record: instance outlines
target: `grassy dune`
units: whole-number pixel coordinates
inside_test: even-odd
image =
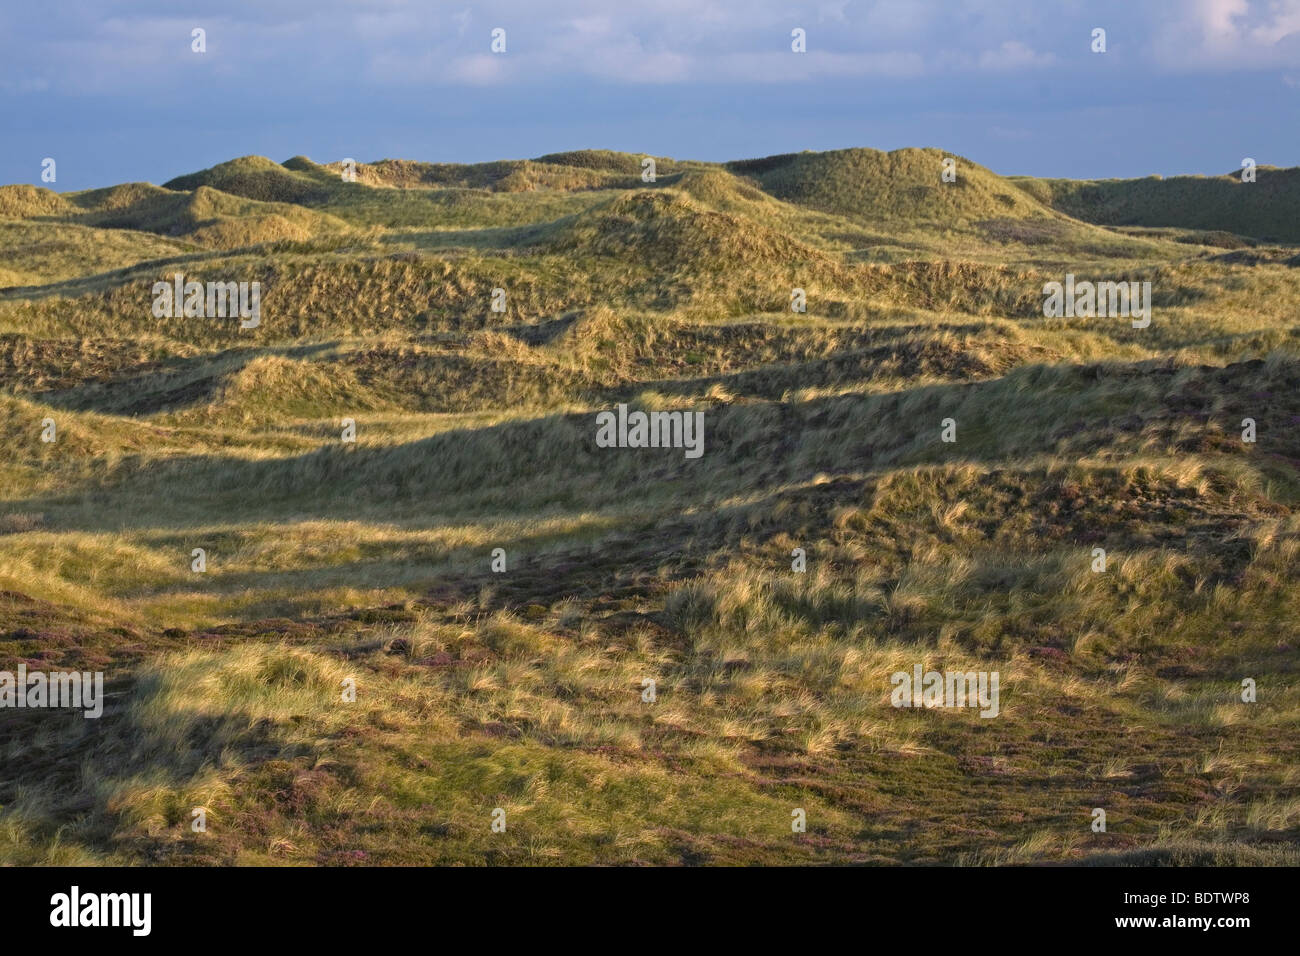
[[[1300,862],[1300,472],[1300,250],[1277,216],[1297,201],[1296,170],[1259,170],[1259,182],[1082,183],[1004,178],[957,156],[957,182],[943,183],[940,150],[843,150],[714,164],[656,158],[656,182],[642,181],[640,156],[590,150],[471,166],[382,160],[343,182],[341,165],[246,157],[170,181],[67,194],[0,186],[0,405],[7,454],[0,458],[0,669],[104,671],[108,698],[101,719],[56,710],[0,709],[0,863],[203,864],[1279,864]],[[595,414],[623,403],[634,409],[703,411],[705,450],[597,448]],[[153,316],[153,284],[180,272],[193,281],[259,281],[262,322]],[[1044,317],[1042,286],[1071,272],[1082,279],[1151,282],[1153,319]],[[891,674],[922,669],[999,672],[1000,710],[891,707]]]
[[[1212,233],[1214,241],[1233,249],[1259,241],[1293,243],[1300,242],[1300,170],[1265,166],[1255,169],[1255,182],[1243,182],[1241,172],[1211,177],[1200,176],[1150,177],[1139,180],[1080,181],[1013,177],[1011,181],[1043,202],[1064,213],[1098,224],[1180,227]]]

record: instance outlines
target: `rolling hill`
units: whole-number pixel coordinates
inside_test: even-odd
[[[1300,171],[1261,168],[1255,185],[1224,177],[1089,182],[1000,176],[960,156],[947,183],[940,149],[849,149],[713,163],[657,157],[651,181],[638,154],[586,149],[483,164],[364,161],[348,183],[341,163],[242,157],[172,179],[61,194],[29,185],[0,186],[0,480],[0,669],[103,671],[109,692],[103,716],[0,710],[0,863],[177,865],[524,864],[1299,864],[1300,666],[1300,387]],[[895,677],[915,670],[1000,675],[997,717],[963,706],[895,706]],[[1045,315],[1044,284],[1076,281],[1150,284],[1151,325],[1120,315]],[[643,413],[671,429],[674,414],[701,416],[700,451],[599,441],[599,416]],[[257,283],[260,322],[206,313],[208,287]],[[155,313],[155,286],[200,282],[199,314]]]
[[[1064,214],[1092,223],[1109,226],[1173,227],[1233,234],[1276,243],[1300,242],[1300,168],[1257,167],[1255,182],[1242,182],[1240,173],[1210,177],[1202,176],[1147,177],[1143,179],[1087,181],[1012,178],[1025,190]]]

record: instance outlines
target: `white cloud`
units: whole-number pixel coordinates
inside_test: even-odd
[[[821,3],[817,6],[817,23],[831,21],[841,24],[846,24],[850,22],[845,12],[851,0],[832,0]]]
[[[919,76],[926,72],[925,62],[918,53],[896,52],[851,54],[827,53],[797,55],[780,51],[756,53],[731,53],[694,66],[693,77],[699,80],[753,83],[784,83],[826,77],[866,77],[870,76],[903,78]]]
[[[464,83],[470,85],[492,85],[505,81],[508,76],[508,67],[506,56],[489,53],[458,57],[448,62],[443,77],[453,82]]]
[[[1300,0],[1194,0],[1169,8],[1169,16],[1158,18],[1152,48],[1160,64],[1167,68],[1187,72],[1230,69],[1267,69],[1300,65]]]
[[[1051,65],[1057,60],[1052,53],[1037,53],[1020,41],[1007,40],[996,50],[987,50],[981,53],[978,60],[978,68],[983,71],[994,72],[1008,72],[1039,68]]]
[[[191,81],[198,75],[246,86],[270,83],[287,90],[359,80],[379,90],[417,84],[431,86],[535,84],[573,78],[632,85],[708,83],[771,84],[862,77],[903,78],[1009,74],[1077,65],[1092,25],[1107,26],[1111,46],[1127,67],[1192,72],[1252,69],[1300,70],[1300,0],[1151,0],[1135,7],[1130,0],[1092,0],[1049,10],[1038,0],[816,0],[804,7],[781,0],[645,0],[616,6],[605,0],[547,0],[544,11],[535,0],[491,0],[482,4],[421,5],[395,0],[317,0],[309,7],[227,0],[219,18],[183,18],[167,0],[69,0],[83,8],[80,16],[45,20],[18,7],[0,11],[0,72],[8,90],[21,86],[24,77],[47,75],[56,92],[96,92],[122,95]],[[201,22],[208,30],[209,52],[201,62],[189,53],[189,29]],[[509,53],[489,54],[490,28],[500,25],[509,30]],[[796,25],[808,30],[807,53],[790,52],[790,30]]]

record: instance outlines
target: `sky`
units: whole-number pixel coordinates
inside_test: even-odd
[[[33,183],[65,191],[139,180],[158,183],[242,155],[369,161],[395,157],[433,162],[476,162],[590,147],[713,161],[849,147],[935,146],[1005,174],[1091,178],[1227,173],[1248,157],[1263,165],[1300,166],[1300,0],[639,0],[347,0],[219,0],[52,0],[38,4],[0,0],[0,183]],[[40,181],[45,158],[55,159],[56,182]],[[792,51],[795,29],[804,31],[806,53]],[[493,30],[504,30],[504,52],[492,52]],[[1105,53],[1092,50],[1096,29],[1105,30]],[[204,30],[205,52],[193,50],[195,29]]]

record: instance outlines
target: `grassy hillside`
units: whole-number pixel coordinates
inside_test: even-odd
[[[1276,243],[1300,243],[1300,168],[1256,167],[1256,182],[1242,182],[1240,173],[1212,177],[1202,176],[1149,177],[1136,180],[1077,181],[1073,180],[1012,178],[1024,191],[1065,214],[1092,223],[1110,226],[1168,226],[1238,235]]]
[[[782,155],[726,164],[733,172],[752,177],[774,196],[827,211],[874,220],[893,219],[951,222],[965,220],[1048,217],[1051,212],[1016,186],[971,161],[935,149],[906,149],[886,153],[866,148]],[[941,180],[944,159],[954,159],[952,183]]]
[[[956,182],[943,183],[941,150],[803,152],[720,164],[657,158],[654,182],[641,179],[641,156],[592,149],[468,166],[382,159],[343,181],[341,164],[243,157],[169,181],[62,194],[22,185],[0,187],[0,411],[8,452],[0,463],[0,669],[103,671],[108,695],[101,719],[56,710],[0,709],[0,862],[116,864],[1300,864],[1300,577],[1300,272],[1284,214],[1300,197],[1294,170],[1262,170],[1254,186],[1221,179],[1091,183],[1003,178],[958,156]],[[618,408],[704,413],[703,451],[599,447],[596,415]],[[998,716],[963,707],[892,707],[892,675],[918,667],[1000,674]],[[1150,282],[1153,319],[1045,317],[1042,286],[1065,278]],[[261,322],[153,313],[154,284],[259,282]]]

